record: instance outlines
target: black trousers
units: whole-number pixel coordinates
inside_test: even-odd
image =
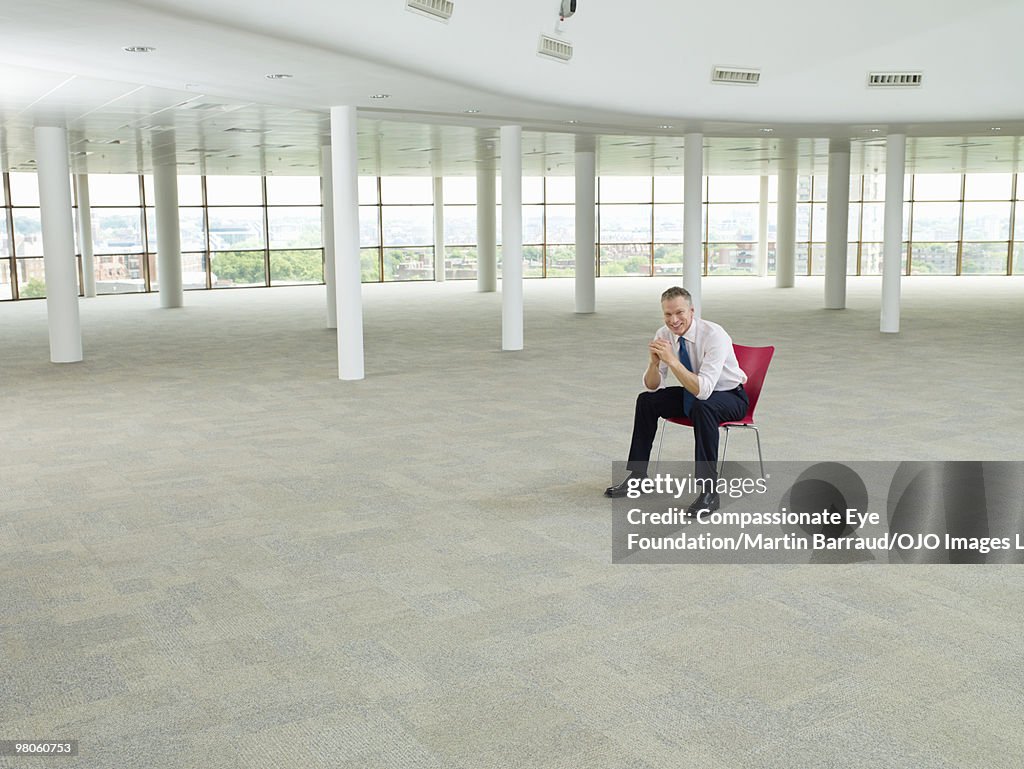
[[[695,478],[708,478],[717,481],[717,471],[719,440],[719,424],[724,421],[738,420],[745,416],[749,401],[744,389],[740,386],[732,390],[714,392],[705,400],[695,399],[689,417],[693,423],[695,446]],[[683,418],[683,387],[676,386],[639,394],[636,403],[633,431],[629,454],[628,468],[634,472],[646,473],[654,439],[657,433],[659,418]]]

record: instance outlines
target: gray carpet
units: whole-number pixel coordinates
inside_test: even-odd
[[[184,310],[160,310],[155,295],[81,301],[86,361],[74,365],[49,364],[44,302],[0,303],[0,738],[78,738],[77,759],[0,759],[0,766],[406,769],[832,767],[1020,767],[1022,758],[1024,567],[829,566],[635,567],[610,564],[610,505],[600,494],[627,445],[634,399],[666,279],[606,279],[598,282],[598,315],[574,316],[571,280],[526,283],[526,350],[500,353],[500,294],[478,295],[471,283],[365,286],[366,381],[337,381],[334,333],[323,328],[323,286],[188,293]],[[1010,278],[918,278],[905,282],[902,334],[878,334],[878,279],[851,279],[848,311],[824,311],[817,278],[783,291],[760,279],[706,279],[705,316],[726,326],[737,343],[778,345],[758,412],[767,459],[1021,459],[1024,425],[1019,385],[1024,377],[1024,282]],[[666,438],[667,456],[691,457],[692,437],[680,428]],[[753,439],[740,434],[731,440],[730,457],[754,459]]]

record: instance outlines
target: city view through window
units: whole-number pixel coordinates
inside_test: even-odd
[[[319,177],[179,176],[178,185],[183,284],[186,290],[323,283],[322,207]],[[1024,187],[1019,174],[917,174],[905,179],[903,273],[911,275],[1021,274],[1024,270]],[[598,178],[596,216],[597,271],[599,276],[681,275],[683,266],[683,181],[681,177],[605,177]],[[361,269],[363,282],[435,280],[433,179],[426,177],[361,177],[359,181]],[[156,263],[157,239],[152,176],[95,174],[88,176],[95,279],[98,294],[158,291]],[[703,178],[702,235],[705,275],[756,275],[762,182],[759,176],[711,176]],[[572,277],[575,264],[575,183],[572,177],[524,177],[522,202],[524,277],[532,278]],[[33,173],[4,173],[0,196],[0,300],[45,297],[45,278],[37,181]],[[884,216],[884,175],[851,176],[847,270],[850,275],[880,275]],[[446,280],[477,278],[476,178],[447,176],[443,181],[444,267]],[[796,267],[797,275],[823,275],[826,244],[827,177],[798,176]],[[767,274],[774,274],[778,178],[771,176],[767,185]],[[501,181],[495,184],[500,223]],[[81,250],[75,230],[81,286]]]

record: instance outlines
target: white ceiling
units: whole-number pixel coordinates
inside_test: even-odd
[[[853,138],[853,171],[884,170],[884,133],[907,132],[909,167],[917,171],[1019,170],[1024,128],[1024,55],[1014,39],[1024,27],[1024,2],[984,0],[966,4],[949,0],[866,0],[844,5],[785,0],[771,3],[692,4],[661,0],[632,4],[585,0],[557,34],[575,43],[575,58],[565,65],[536,56],[537,36],[556,33],[558,0],[457,0],[448,24],[405,11],[404,0],[289,0],[193,0],[129,2],[118,0],[0,0],[0,165],[5,170],[32,168],[34,124],[67,124],[76,171],[149,171],[154,134],[174,129],[181,172],[316,174],[320,144],[327,142],[329,105],[350,104],[360,108],[360,163],[363,173],[472,173],[480,159],[494,154],[498,125],[513,122],[523,125],[525,173],[571,173],[575,132],[595,135],[600,174],[680,173],[684,133],[703,131],[709,173],[762,173],[776,170],[780,138],[798,137],[801,171],[825,171],[829,137]],[[884,67],[924,72],[923,88],[894,91],[868,90],[866,72]],[[712,85],[709,76],[713,65],[757,67],[763,74],[757,87]],[[126,45],[153,45],[153,54],[126,54]],[[269,81],[266,73],[291,73],[292,79]]]

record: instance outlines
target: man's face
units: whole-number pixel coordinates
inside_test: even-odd
[[[664,321],[666,325],[673,334],[681,336],[687,331],[693,319],[694,311],[687,298],[677,296],[662,302]]]

